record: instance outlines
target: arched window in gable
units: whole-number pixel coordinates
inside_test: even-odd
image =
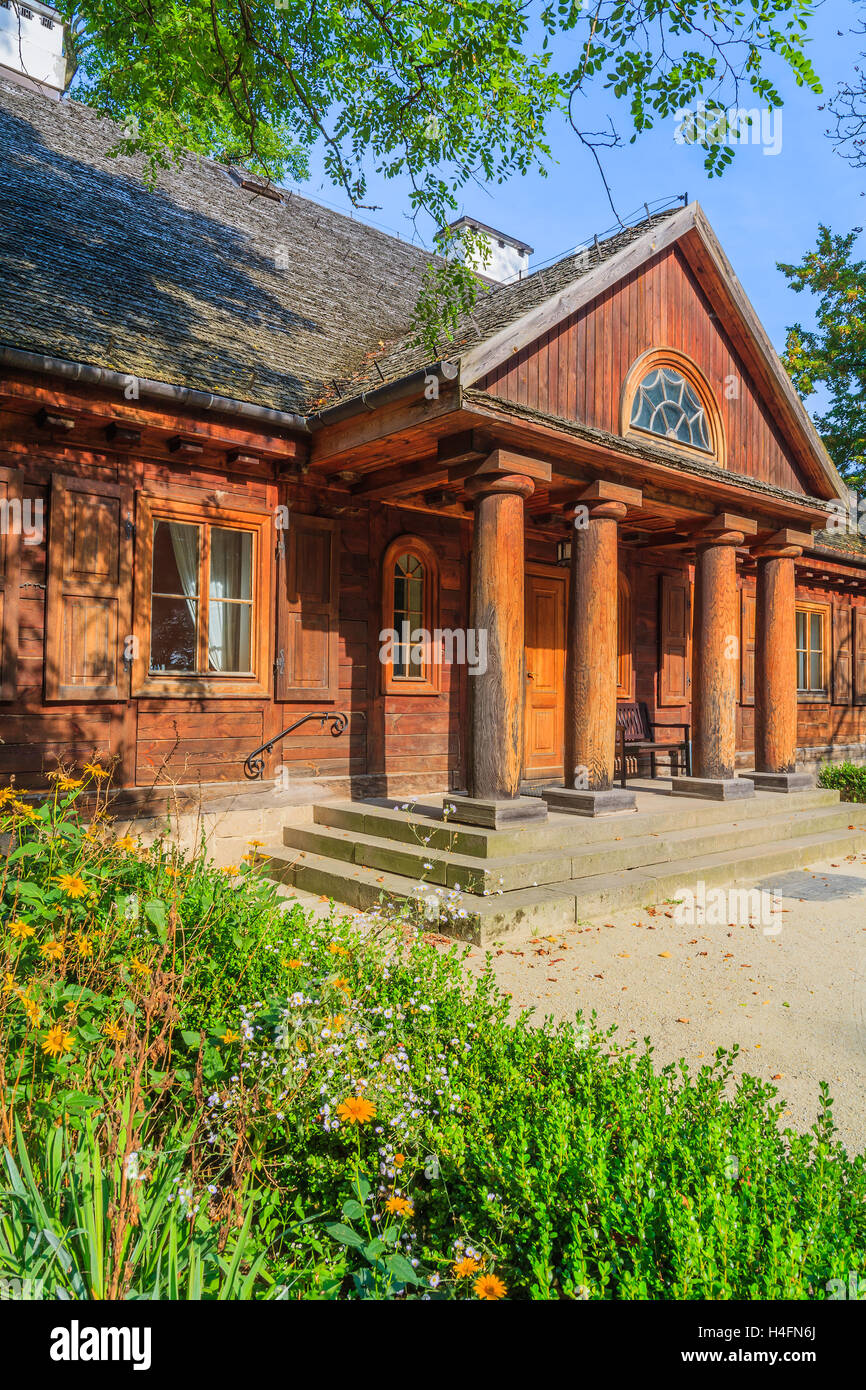
[[[439,569],[435,553],[429,545],[418,537],[403,535],[391,542],[384,553],[382,571],[382,633],[380,653],[385,694],[426,695],[438,693],[440,685],[441,660],[436,660],[435,637],[438,624]]]
[[[724,466],[724,439],[720,413],[707,383],[699,369],[684,355],[669,349],[659,349],[643,354],[631,368],[623,390],[622,432],[655,436],[676,448],[699,453]]]

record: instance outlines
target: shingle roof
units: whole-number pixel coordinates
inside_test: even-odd
[[[485,341],[606,261],[652,228],[682,211],[681,205],[677,205],[605,238],[586,250],[575,253],[529,274],[522,279],[505,285],[481,285],[474,309],[459,320],[452,341],[440,345],[439,354],[442,358],[457,357],[470,347]],[[352,381],[353,390],[398,379],[426,365],[430,360],[430,353],[413,345],[407,334],[375,355],[376,365],[371,360],[365,363]]]
[[[0,141],[4,154],[0,215],[4,292],[0,299],[0,343],[299,413],[313,409],[334,377],[342,382],[358,371],[365,354],[406,331],[428,256],[411,244],[294,194],[282,205],[239,188],[222,165],[190,156],[177,168],[161,173],[154,192],[142,184],[140,159],[106,155],[119,136],[118,127],[76,101],[58,102],[0,80]]]

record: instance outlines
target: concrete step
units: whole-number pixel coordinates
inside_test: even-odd
[[[818,788],[785,795],[763,792],[736,804],[706,802],[658,795],[659,809],[642,809],[640,813],[626,812],[596,819],[552,812],[545,822],[506,831],[464,826],[443,819],[442,806],[432,801],[422,804],[384,800],[376,802],[329,802],[313,807],[314,823],[331,828],[479,858],[496,858],[559,849],[574,851],[574,847],[659,834],[667,831],[746,822],[839,804],[838,791]],[[409,812],[400,808],[411,804]]]
[[[847,825],[732,849],[718,850],[631,869],[622,869],[551,884],[494,893],[481,898],[441,885],[423,885],[403,875],[304,850],[278,846],[263,848],[259,853],[273,879],[366,911],[380,904],[413,904],[430,928],[482,945],[513,936],[560,930],[579,920],[590,922],[624,909],[640,910],[672,899],[680,890],[696,892],[699,881],[708,888],[741,885],[768,887],[766,880],[811,863],[866,851],[866,829],[849,830]]]
[[[628,870],[719,851],[746,848],[755,843],[757,827],[753,820],[728,824],[699,825],[581,845],[539,850],[530,854],[514,854],[496,858],[483,858],[321,824],[284,827],[283,840],[288,847],[408,877],[426,884],[440,885],[473,894],[486,895]],[[761,822],[760,839],[765,843],[849,826],[849,806],[837,802],[792,811],[778,796]]]

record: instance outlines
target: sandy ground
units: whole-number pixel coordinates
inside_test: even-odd
[[[569,927],[561,933],[494,947],[491,952],[498,982],[511,995],[514,1011],[532,1007],[540,1017],[571,1018],[580,1009],[587,1018],[594,1012],[602,1029],[615,1023],[620,1040],[650,1038],[658,1066],[682,1057],[695,1069],[710,1060],[717,1046],[741,1045],[737,1069],[772,1082],[787,1105],[787,1121],[795,1129],[809,1129],[816,1117],[819,1081],[829,1082],[839,1136],[851,1153],[866,1149],[866,854],[774,877],[757,886],[781,894],[780,930],[767,934],[762,924],[680,925],[670,904],[615,914],[603,925]],[[473,947],[466,962],[470,970],[482,969],[487,951]],[[327,906],[311,899],[320,914]]]

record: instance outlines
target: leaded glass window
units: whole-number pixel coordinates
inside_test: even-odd
[[[708,452],[712,452],[705,410],[692,386],[679,372],[668,366],[654,368],[641,381],[634,396],[630,426]]]
[[[394,565],[394,627],[398,635],[393,664],[393,677],[399,679],[424,679],[423,663],[420,658],[419,639],[412,636],[424,627],[425,599],[425,569],[420,559],[412,553],[397,555]]]

